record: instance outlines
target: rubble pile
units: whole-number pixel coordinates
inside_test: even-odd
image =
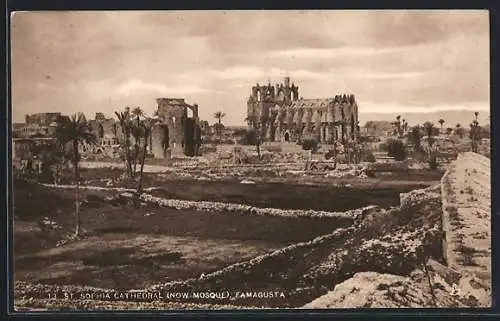
[[[414,190],[407,193],[400,193],[400,203],[402,209],[410,208],[434,198],[441,194],[441,189],[440,185],[435,185],[437,186],[432,186],[424,189]]]
[[[364,165],[354,165],[342,164],[338,164],[336,169],[328,172],[325,176],[327,178],[333,177],[334,178],[368,178],[367,171],[367,167]]]

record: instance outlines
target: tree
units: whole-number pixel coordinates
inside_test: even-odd
[[[255,127],[248,131],[247,136],[246,134],[245,141],[246,141],[250,144],[255,145],[257,152],[259,160],[261,159],[261,152],[260,147],[262,143],[262,130],[263,130],[260,122],[256,121],[258,117],[254,116],[249,116],[244,120],[253,123]]]
[[[141,107],[137,106],[131,111],[131,115],[137,120],[140,120],[143,116],[144,118],[145,114]]]
[[[99,139],[103,139],[104,135],[104,128],[101,122],[100,124],[99,122],[98,127],[98,131]]]
[[[125,111],[121,112],[115,112],[115,114],[119,120],[120,126],[123,136],[123,140],[119,142],[122,147],[124,156],[124,160],[126,164],[126,173],[129,178],[133,178],[132,165],[131,142],[132,121],[131,118],[130,108],[126,106]]]
[[[399,136],[401,136],[403,133],[403,127],[401,123],[401,115],[399,115],[396,117],[396,121],[394,122],[395,128],[395,134]]]
[[[141,139],[147,140],[147,137],[143,137],[143,127],[141,123],[141,120],[145,115],[143,111],[140,107],[135,107],[130,114],[134,122],[129,124],[131,131],[132,136],[134,139],[134,153],[132,157],[133,163],[133,171],[134,177],[137,170],[137,162],[139,157],[141,145]]]
[[[92,133],[92,129],[81,112],[70,117],[61,117],[58,121],[56,132],[56,137],[57,141],[60,146],[66,146],[66,144],[71,144],[72,148],[71,162],[72,162],[74,169],[75,195],[75,215],[76,219],[75,236],[79,235],[80,226],[79,203],[79,164],[80,158],[79,147],[87,144],[90,145],[96,144],[96,136]]]
[[[461,126],[461,124],[457,124],[455,128],[455,134],[459,136],[461,138],[463,138],[465,130]]]
[[[157,123],[157,119],[146,118],[140,122],[139,126],[140,126],[141,133],[144,138],[144,145],[142,149],[140,165],[139,181],[137,186],[136,193],[137,197],[142,194],[144,167],[147,152],[148,144],[148,138],[151,134],[153,126]]]
[[[439,121],[438,121],[441,127],[441,131],[443,129],[443,125],[445,122],[445,120],[441,118],[440,117]]]
[[[34,175],[38,176],[39,181],[44,182],[53,182],[55,186],[58,184],[62,168],[66,161],[64,146],[60,145],[57,140],[54,141],[50,141],[32,142],[30,145],[30,149],[33,159],[37,159],[41,161],[42,166],[41,171],[37,173],[28,171],[33,169],[31,168],[27,168],[28,177]]]
[[[433,169],[437,166],[437,159],[436,155],[437,149],[435,145],[435,138],[433,137],[435,133],[435,129],[434,125],[430,122],[425,122],[423,126],[427,137],[425,143],[426,144],[422,144],[423,149],[426,153],[428,158],[428,162],[432,170]]]
[[[149,143],[152,130],[156,123],[161,121],[158,116],[150,118],[138,107],[131,111],[128,107],[122,112],[115,112],[120,122],[120,126],[124,137],[120,142],[121,147],[123,151],[126,164],[126,184],[130,183],[136,190],[134,201],[136,205],[138,198],[142,193],[145,161],[147,156]],[[134,145],[132,149],[131,138],[134,138]],[[136,169],[139,164],[139,170]]]
[[[404,160],[407,156],[406,148],[405,147],[402,141],[395,139],[389,139],[387,143],[387,148],[388,156],[393,157],[395,160],[400,161]]]
[[[414,147],[415,149],[419,149],[421,144],[421,129],[419,125],[417,125],[413,127],[408,137],[409,140]]]
[[[478,148],[479,142],[481,138],[481,128],[477,120],[474,120],[470,125],[470,131],[469,136],[471,140],[471,144],[472,150],[474,153],[478,153]]]
[[[221,111],[218,111],[213,114],[213,116],[216,120],[217,118],[218,123],[216,125],[216,130],[219,136],[220,134],[221,136],[222,129],[223,127],[222,120],[225,116],[225,113]]]
[[[449,127],[446,129],[446,133],[448,136],[452,134],[453,130],[453,128]]]
[[[476,123],[478,120],[478,118],[479,112],[474,112],[475,118]]]

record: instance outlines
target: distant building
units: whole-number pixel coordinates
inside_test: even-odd
[[[247,103],[247,122],[249,129],[259,129],[268,141],[299,141],[305,138],[314,138],[323,143],[332,143],[338,140],[344,141],[350,139],[354,139],[359,135],[358,116],[358,107],[354,95],[336,95],[330,98],[318,99],[307,99],[299,98],[299,88],[294,83],[290,84],[290,78],[286,77],[283,84],[278,84],[274,86],[270,84],[262,86],[258,84],[252,87],[252,91]]]
[[[30,115],[26,115],[25,118],[25,123],[28,124],[37,124],[43,127],[44,126],[48,126],[55,122],[61,117],[61,113],[59,112],[45,112],[43,113],[38,113]]]
[[[12,159],[13,171],[24,170],[28,169],[37,172],[41,172],[44,165],[42,156],[44,149],[49,150],[54,148],[55,138],[43,137],[37,138],[14,138],[12,141]]]
[[[365,125],[363,126],[366,130],[366,134],[369,136],[384,136],[392,134],[394,130],[394,126],[392,122],[388,121],[367,121]]]
[[[57,124],[58,119],[61,117],[61,113],[39,113],[25,116],[25,123],[14,123],[12,129],[13,133],[13,137],[19,138],[40,137],[51,136],[55,135]]]

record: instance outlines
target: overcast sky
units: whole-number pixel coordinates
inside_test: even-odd
[[[213,112],[220,110],[226,113],[225,123],[232,125],[243,124],[250,87],[257,82],[274,84],[288,74],[299,88],[299,95],[305,98],[331,97],[338,93],[352,93],[356,95],[361,112],[399,112],[453,109],[489,110],[489,24],[487,11],[282,11],[100,12],[21,12],[13,15],[11,28],[12,58],[12,85],[13,121],[23,121],[25,114],[46,111],[59,111],[67,114],[82,111],[91,116],[100,111],[109,115],[125,106],[140,106],[149,114],[154,113],[156,97],[183,97],[190,103],[199,103],[201,117],[213,123]]]

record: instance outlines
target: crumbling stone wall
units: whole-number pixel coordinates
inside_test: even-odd
[[[201,136],[200,122],[198,114],[198,105],[195,104],[191,105],[187,104],[183,98],[157,98],[158,110],[158,115],[162,121],[163,125],[167,126],[168,130],[168,145],[173,151],[175,154],[181,151],[187,156],[194,156],[198,155]],[[157,147],[156,150],[160,151]]]

